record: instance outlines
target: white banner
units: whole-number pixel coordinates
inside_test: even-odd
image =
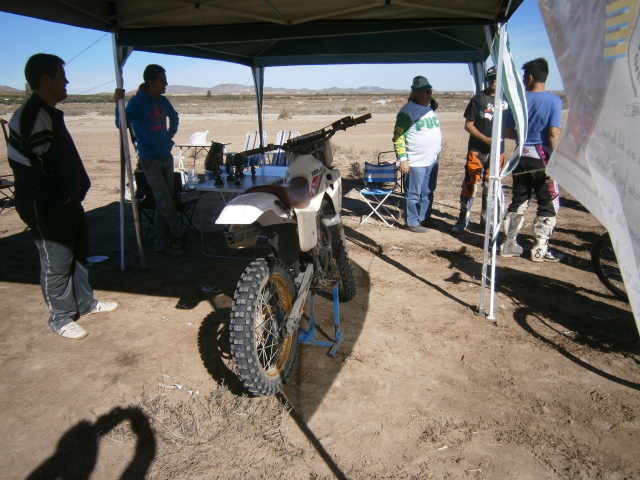
[[[640,31],[638,0],[537,0],[539,5],[559,69],[569,103],[569,114],[558,146],[551,158],[547,171],[564,188],[594,214],[610,233],[637,324],[640,330],[640,176]]]

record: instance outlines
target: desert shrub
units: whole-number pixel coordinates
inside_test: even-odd
[[[346,105],[340,109],[340,112],[345,113],[353,113],[354,109],[350,106]]]
[[[293,114],[288,109],[284,108],[283,108],[279,114],[278,119],[279,120],[287,120],[292,118],[293,116]]]
[[[356,180],[363,180],[364,176],[364,172],[363,167],[361,163],[357,161],[351,161],[348,166],[346,176],[351,179]]]
[[[357,108],[357,112],[365,112],[369,110],[369,107],[365,106],[358,106]]]

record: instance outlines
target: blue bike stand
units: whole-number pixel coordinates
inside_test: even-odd
[[[327,341],[320,341],[315,339],[315,334],[316,330],[315,323],[315,299],[317,290],[326,291],[322,289],[311,289],[311,296],[310,315],[308,319],[309,326],[307,330],[301,330],[299,333],[299,340],[301,344],[309,345],[330,347],[329,356],[335,356],[345,337],[345,333],[340,332],[339,302],[338,285],[335,285],[331,290],[333,298],[334,314],[335,337],[333,342]]]

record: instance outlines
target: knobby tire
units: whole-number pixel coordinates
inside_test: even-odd
[[[594,246],[591,257],[594,269],[596,274],[602,283],[613,293],[622,300],[628,301],[628,297],[626,291],[617,259],[611,241],[609,233],[605,233],[599,239]]]
[[[285,325],[295,297],[295,290],[289,270],[283,261],[273,258],[260,258],[252,262],[245,270],[237,286],[231,311],[230,326],[231,351],[240,379],[248,391],[257,396],[271,395],[279,392],[290,376],[294,365],[298,349],[298,328],[286,336]]]

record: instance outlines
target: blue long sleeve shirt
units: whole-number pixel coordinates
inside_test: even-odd
[[[131,127],[136,138],[137,150],[140,158],[151,159],[161,159],[171,155],[171,150],[174,144],[172,138],[178,130],[179,118],[177,113],[167,98],[161,95],[155,100],[140,88],[129,101],[125,109],[127,125]],[[116,106],[116,126],[119,126],[118,108]]]

